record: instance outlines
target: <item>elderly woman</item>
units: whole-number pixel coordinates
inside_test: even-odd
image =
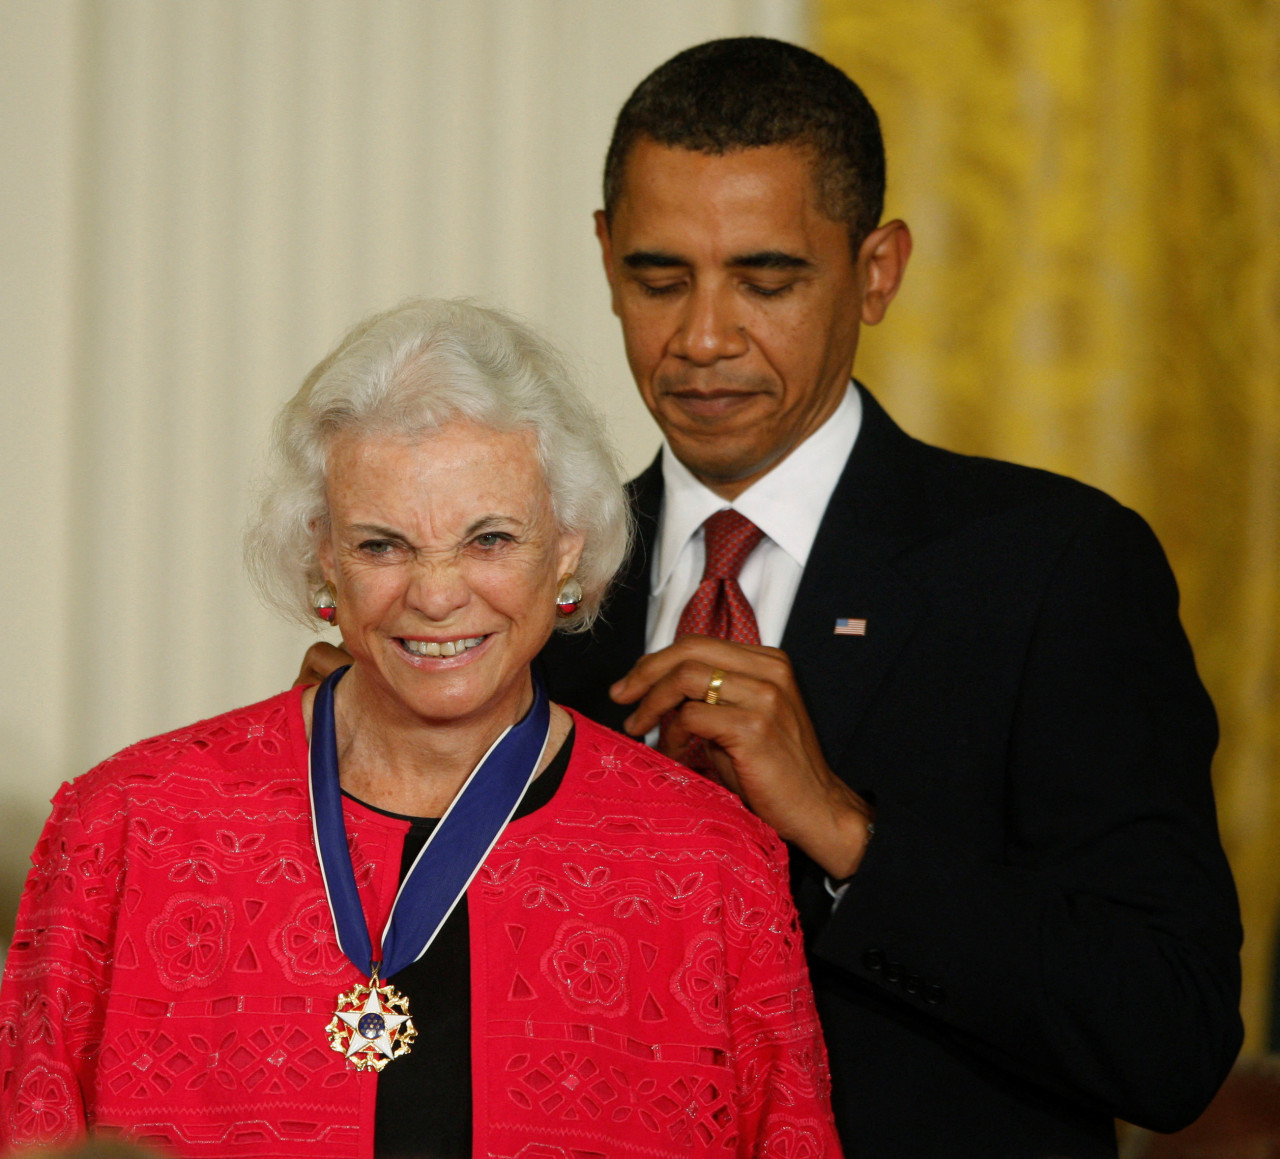
[[[275,475],[247,544],[253,572],[283,610],[337,624],[354,662],[323,682],[131,747],[62,789],[35,854],[0,998],[0,1121],[8,1143],[58,1142],[90,1129],[160,1146],[178,1156],[836,1156],[825,1063],[777,838],[724,791],[650,751],[550,703],[530,665],[552,631],[587,628],[627,544],[626,505],[598,426],[543,343],[502,314],[455,302],[412,302],[358,325],[314,371],[277,422]]]

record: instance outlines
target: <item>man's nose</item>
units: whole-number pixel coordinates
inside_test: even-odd
[[[672,343],[672,353],[700,366],[709,366],[723,359],[740,356],[747,351],[747,338],[729,287],[706,287],[694,289],[687,297],[681,323]]]

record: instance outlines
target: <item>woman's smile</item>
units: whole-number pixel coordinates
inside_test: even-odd
[[[479,648],[491,638],[488,634],[467,637],[440,639],[428,639],[405,637],[396,637],[397,641],[404,650],[415,658],[458,658]]]

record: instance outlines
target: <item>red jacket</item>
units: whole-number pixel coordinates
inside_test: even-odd
[[[180,1156],[371,1157],[377,1074],[355,1071],[329,1044],[325,1029],[339,994],[364,980],[337,947],[312,840],[304,726],[296,690],[127,749],[60,790],[34,856],[0,993],[0,1136],[8,1146],[67,1141],[90,1129],[160,1146]],[[469,889],[475,1155],[535,1159],[716,1156],[838,1157],[828,1098],[828,1074],[778,838],[728,794],[662,757],[579,716],[571,762],[551,803],[510,825]],[[395,894],[405,824],[347,802],[345,821],[370,928],[379,930]],[[421,1026],[413,1050],[430,1050],[430,1026]]]

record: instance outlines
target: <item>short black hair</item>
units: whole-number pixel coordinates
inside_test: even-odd
[[[840,70],[812,52],[788,43],[759,36],[714,40],[683,51],[653,71],[632,93],[618,115],[605,163],[604,196],[606,220],[611,220],[622,191],[626,160],[634,144],[645,135],[662,145],[717,155],[761,146],[790,145],[812,151],[819,206],[833,220],[847,223],[854,251],[878,224],[884,207],[885,157],[878,117],[861,89]]]

